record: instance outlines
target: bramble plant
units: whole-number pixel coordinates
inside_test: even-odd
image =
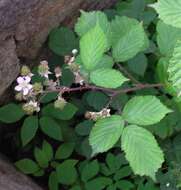
[[[24,120],[20,132],[21,144],[25,147],[30,146],[34,151],[34,160],[26,158],[15,162],[16,166],[23,172],[35,176],[42,176],[48,173],[50,190],[58,190],[60,184],[64,187],[73,190],[94,190],[104,189],[111,190],[122,189],[126,190],[138,188],[140,190],[157,189],[153,182],[159,181],[162,189],[172,187],[177,188],[181,187],[179,171],[175,172],[181,157],[175,149],[175,155],[172,162],[164,143],[158,144],[155,135],[162,139],[171,136],[176,131],[180,131],[180,120],[181,70],[181,28],[180,21],[181,3],[177,0],[159,0],[154,4],[154,0],[134,0],[130,2],[119,2],[114,10],[86,12],[81,11],[81,15],[75,25],[75,32],[63,27],[54,29],[49,36],[49,47],[55,55],[65,58],[62,65],[55,58],[49,62],[44,60],[33,70],[24,65],[17,79],[15,89],[16,93],[15,97],[20,103],[11,103],[0,108],[0,121],[8,124]],[[150,177],[145,184],[143,179],[128,181],[127,177],[136,175]],[[99,153],[106,153],[105,163],[96,159]],[[32,146],[37,140],[38,135],[38,141],[43,141],[41,148]],[[168,167],[167,176],[160,169],[165,163]],[[156,10],[161,20],[156,23],[156,15],[152,8]],[[169,141],[169,146],[177,146],[178,139],[173,142]],[[50,138],[55,141],[54,147],[46,140]],[[150,28],[156,24],[156,35]],[[88,159],[92,158],[92,161],[82,161],[82,156]],[[43,137],[39,137],[39,133],[43,133]],[[170,174],[176,179],[170,179]],[[58,146],[56,152],[53,148]],[[158,43],[158,49],[154,43]],[[147,66],[150,71],[146,72]],[[114,154],[109,151],[115,150]]]

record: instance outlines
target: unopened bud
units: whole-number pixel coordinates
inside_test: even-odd
[[[54,107],[58,109],[63,110],[67,103],[65,99],[63,98],[58,98],[54,103]]]
[[[38,67],[38,73],[42,76],[46,78],[48,78],[48,75],[52,73],[49,71],[49,68],[48,63],[45,59],[44,61],[41,61],[39,66]]]
[[[23,110],[27,113],[25,114],[31,115],[35,112],[39,112],[40,110],[40,108],[37,102],[31,101],[29,102],[24,104],[22,108],[23,108]]]
[[[39,94],[42,93],[43,89],[43,87],[41,83],[37,82],[33,84],[33,90],[35,94]]]
[[[27,75],[31,74],[30,68],[28,66],[24,65],[23,67],[22,65],[21,71],[21,75],[24,76],[29,76]]]
[[[15,95],[15,99],[19,101],[22,101],[23,99],[23,94],[22,93],[18,93]]]
[[[62,76],[62,72],[60,67],[56,67],[54,70],[56,78],[58,78]]]
[[[75,55],[79,52],[78,51],[77,49],[73,49],[72,52],[73,55]]]

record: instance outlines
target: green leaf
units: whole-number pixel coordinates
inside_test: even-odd
[[[49,93],[48,93],[41,98],[40,101],[40,102],[45,104],[57,99],[58,93],[56,92],[51,92]]]
[[[66,159],[71,156],[71,155],[73,152],[75,144],[73,143],[65,143],[61,145],[60,145],[57,150],[55,155],[55,159]]]
[[[80,37],[84,35],[89,31],[96,26],[96,25],[98,22],[101,28],[104,32],[104,33],[108,33],[109,24],[108,20],[106,16],[103,12],[99,11],[95,11],[89,12],[81,11],[81,15],[77,22],[75,26],[75,31]]]
[[[27,145],[35,136],[38,129],[38,117],[36,116],[30,116],[28,117],[24,120],[23,125],[21,129],[21,139],[23,146]]]
[[[103,55],[103,56],[97,64],[96,68],[94,69],[105,68],[112,68],[114,64],[114,62],[113,58],[107,55]]]
[[[108,95],[107,97],[104,93],[96,91],[91,91],[86,93],[86,98],[88,105],[92,107],[96,110],[99,111],[103,109],[107,104],[109,100]]]
[[[124,125],[124,123],[121,117],[117,115],[115,115],[102,119],[98,120],[92,130],[90,134],[89,141],[91,146],[93,150],[93,154],[104,152],[105,152],[114,146],[120,137],[122,133]]]
[[[171,25],[175,27],[181,28],[181,2],[178,0],[158,0],[158,2],[152,5],[149,5],[154,8],[156,8],[155,9],[159,15],[159,18],[164,21],[165,24]]]
[[[49,160],[47,160],[46,155],[42,150],[37,147],[35,147],[34,152],[34,156],[37,162],[41,168],[47,168],[48,166]]]
[[[46,106],[42,109],[43,115],[52,117],[56,119],[63,120],[70,120],[74,115],[77,111],[78,110],[77,107],[76,107],[72,104],[71,103],[67,103],[64,108],[65,109],[61,110],[57,108],[54,107],[54,104],[50,104]]]
[[[95,68],[103,56],[104,52],[105,53],[107,46],[107,39],[105,34],[101,28],[98,23],[97,23],[95,27],[93,28],[80,39],[80,51],[81,59],[85,68],[86,69],[90,71],[95,69]]]
[[[8,104],[4,106],[0,107],[0,121],[4,122],[5,123],[14,123],[20,120],[25,114],[20,106],[16,104],[12,103],[11,103],[9,104]]]
[[[93,190],[98,190],[99,188],[99,190],[103,189],[107,186],[111,184],[112,184],[112,180],[110,178],[106,177],[98,177],[86,183],[85,186],[86,190],[91,190],[95,189]]]
[[[111,173],[115,173],[121,166],[121,164],[122,164],[120,159],[119,156],[116,156],[111,153],[108,153],[106,157],[106,163],[109,168],[109,169]]]
[[[148,95],[146,96],[136,96],[129,100],[125,106],[123,110],[123,112],[122,117],[128,122],[132,124],[136,124],[144,126],[149,125],[151,125],[157,123],[162,119],[164,118],[164,116],[172,111],[162,104],[159,99],[154,96]]]
[[[132,171],[130,167],[129,166],[125,166],[123,167],[115,173],[114,178],[115,181],[117,181],[123,178],[130,176],[132,173]]]
[[[36,160],[40,166],[40,167],[45,168],[47,168],[49,164],[49,163],[53,158],[53,150],[51,146],[48,142],[44,141],[43,140],[43,144],[42,149],[41,149],[37,147],[35,147],[34,151],[34,155]]]
[[[131,125],[126,127],[123,131],[122,138],[121,137],[122,144],[122,148],[126,154],[126,158],[129,162],[129,163],[135,174],[138,174],[142,176],[145,175],[151,177],[154,181],[155,179],[155,174],[157,171],[161,166],[164,161],[164,157],[162,151],[158,145],[154,137],[150,132],[143,128],[139,127],[135,125]]]
[[[52,160],[54,155],[53,156],[54,152],[53,154],[53,148],[48,142],[44,140],[43,142],[42,149],[46,156],[48,161],[51,161]]]
[[[128,60],[132,58],[138,53],[146,49],[147,47],[147,42],[148,40],[144,31],[144,29],[141,23],[140,24],[137,20],[126,17],[118,17],[118,16],[112,21],[111,25],[112,29],[112,36],[113,54],[113,58],[118,62],[123,62]]]
[[[75,77],[71,70],[67,68],[67,65],[64,65],[64,67],[62,69],[61,84],[61,85],[70,87],[74,82],[75,78]]]
[[[157,24],[157,43],[159,47],[159,49],[162,55],[167,56],[171,56],[172,54],[177,41],[180,39],[181,39],[181,29],[168,25],[161,21],[160,20]]]
[[[133,188],[135,187],[134,184],[127,180],[121,180],[117,182],[116,183],[117,188],[127,190],[135,189]]]
[[[170,81],[172,85],[175,89],[179,97],[181,94],[181,79],[180,81],[181,73],[181,69],[180,71],[181,65],[181,40],[179,40],[179,42],[178,40],[174,49],[173,54],[169,62],[168,68],[169,80]]]
[[[90,132],[94,123],[95,122],[88,120],[86,120],[80,123],[76,126],[75,131],[78,135],[82,136],[86,136],[89,135]]]
[[[45,175],[45,171],[43,169],[39,169],[37,172],[33,173],[33,176],[37,177],[41,177]]]
[[[74,183],[76,180],[78,175],[77,174],[77,170],[76,172],[75,166],[77,162],[77,160],[67,160],[62,163],[60,164],[59,165],[56,169],[58,179],[59,183],[66,185],[70,185],[74,184]]]
[[[26,174],[32,174],[36,172],[40,169],[38,165],[33,161],[29,159],[24,159],[17,161],[15,164],[17,168],[21,171]]]
[[[99,164],[97,160],[93,160],[92,162],[86,164],[82,170],[81,173],[81,177],[82,181],[86,182],[88,181],[97,175],[99,171]]]
[[[51,172],[51,174],[49,176],[48,184],[49,190],[59,190],[59,186],[56,172]]]
[[[132,59],[128,61],[128,67],[130,71],[140,76],[144,76],[148,63],[147,57],[142,53],[139,54]]]
[[[43,133],[44,133],[50,137],[56,140],[61,141],[62,139],[62,134],[61,129],[57,122],[52,119],[53,118],[47,117],[41,117],[39,123],[40,121],[40,126]]]
[[[101,87],[110,88],[117,88],[121,86],[124,82],[128,81],[128,79],[121,74],[122,73],[114,69],[99,69],[97,70],[96,70],[92,72],[91,71],[90,78],[91,82],[92,82],[96,85]]]
[[[74,33],[70,29],[63,27],[59,28],[53,29],[49,36],[49,48],[56,54],[62,56],[69,54],[73,51],[72,50],[78,47],[78,42],[76,38]]]

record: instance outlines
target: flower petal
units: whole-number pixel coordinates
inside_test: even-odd
[[[22,86],[18,85],[16,87],[15,85],[15,89],[14,87],[15,91],[19,91],[17,92],[22,91]]]
[[[30,91],[33,87],[33,85],[29,84],[28,83],[27,87]]]
[[[24,82],[24,78],[22,77],[18,77],[17,79],[17,83],[20,84]]]
[[[28,76],[25,76],[24,79],[26,83],[29,83],[31,80],[32,79]]]
[[[23,95],[27,95],[29,93],[29,89],[28,88],[24,88],[23,91]]]

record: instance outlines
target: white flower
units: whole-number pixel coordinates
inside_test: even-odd
[[[29,76],[24,76],[22,77],[18,77],[17,80],[18,85],[15,87],[15,90],[19,92],[22,92],[24,96],[27,95],[32,88],[33,87],[30,83],[31,79]]]

